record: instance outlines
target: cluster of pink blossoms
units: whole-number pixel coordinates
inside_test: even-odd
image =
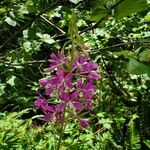
[[[51,98],[49,99],[57,98],[57,100],[59,100],[56,105],[52,105],[48,103],[52,101],[51,100],[49,101],[44,98],[44,96],[40,95],[34,103],[35,107],[43,111],[45,121],[54,121],[52,120],[58,121],[62,123],[64,122],[63,114],[64,110],[71,114],[72,117],[78,119],[82,127],[86,128],[89,124],[88,123],[85,119],[78,117],[77,112],[79,113],[85,109],[91,111],[92,109],[92,105],[93,101],[92,98],[96,91],[96,88],[93,81],[101,79],[100,78],[100,77],[96,72],[97,68],[98,70],[98,65],[90,60],[90,58],[86,56],[79,56],[75,57],[73,61],[70,62],[69,58],[67,58],[64,54],[60,53],[56,54],[52,53],[50,56],[50,65],[48,69],[48,72],[53,72],[54,75],[39,80],[40,86],[45,89],[45,94],[49,96]]]

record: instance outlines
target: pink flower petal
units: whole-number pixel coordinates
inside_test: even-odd
[[[79,121],[80,121],[80,125],[84,128],[87,128],[89,125],[88,121],[84,119],[80,118]]]
[[[80,111],[82,111],[84,109],[83,105],[79,102],[74,102],[73,104],[76,109]]]

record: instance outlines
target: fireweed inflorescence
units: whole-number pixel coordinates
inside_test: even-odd
[[[46,100],[44,96],[40,95],[34,103],[34,104],[36,108],[41,110],[44,114],[44,120],[47,121],[52,121],[62,123],[64,123],[64,111],[69,113],[70,117],[70,118],[74,118],[78,120],[79,121],[81,126],[85,128],[89,125],[86,119],[80,118],[78,114],[85,109],[90,111],[93,109],[92,106],[93,101],[92,98],[96,91],[96,86],[94,85],[94,81],[100,79],[100,77],[96,72],[97,68],[98,70],[98,65],[92,61],[90,59],[88,56],[80,55],[82,56],[75,56],[71,61],[69,57],[67,57],[61,53],[56,54],[52,53],[50,56],[50,65],[48,69],[47,70],[48,72],[52,72],[54,74],[47,77],[39,80],[40,86],[45,89],[45,94],[50,97],[50,101]],[[57,100],[56,104],[52,106],[52,99]],[[69,117],[66,118],[69,119]]]

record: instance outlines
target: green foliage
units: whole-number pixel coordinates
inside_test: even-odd
[[[107,15],[108,11],[106,8],[100,5],[100,6],[95,8],[92,13],[91,15],[91,19],[92,21],[96,21],[100,20]]]
[[[50,132],[50,128],[49,127],[49,132],[48,134],[46,133],[47,131],[41,127],[39,127],[30,120],[23,120],[20,118],[23,114],[28,112],[30,110],[28,109],[29,110],[24,110],[18,113],[17,112],[9,113],[7,116],[5,113],[1,113],[0,116],[0,133],[1,131],[0,138],[0,148],[1,150],[14,149],[24,150],[25,149],[34,149],[38,150],[45,149],[53,149],[53,144],[54,142],[52,136]]]
[[[147,1],[145,0],[135,0],[137,1],[133,0],[123,0],[115,9],[115,17],[118,19],[122,18],[126,16],[128,16],[134,13],[136,13],[143,10],[147,9]]]
[[[140,136],[137,130],[136,131],[134,120],[139,116],[137,116],[134,114],[132,118],[128,124],[128,137],[127,142],[128,140],[127,144],[128,148],[126,149],[133,150],[140,150],[141,149],[140,144]]]
[[[146,50],[142,52],[141,52],[139,56],[140,56],[139,59],[141,61],[146,62],[150,62],[150,50]]]
[[[144,64],[135,60],[136,59],[130,59],[129,63],[128,64],[128,71],[133,74],[137,74],[141,75],[144,74],[148,74],[150,77],[150,69],[149,65]]]
[[[149,149],[150,149],[150,140],[145,140],[144,142]]]
[[[57,1],[51,0],[12,0],[14,1],[3,0],[0,4],[0,77],[0,138],[0,149],[5,150],[13,149],[24,150],[43,150],[47,149],[54,150],[58,137],[52,126],[52,124],[44,124],[40,118],[41,112],[30,112],[29,108],[34,108],[33,104],[38,92],[39,87],[38,80],[45,76],[44,71],[49,65],[48,61],[50,53],[62,50],[65,47],[67,51],[71,47],[70,40],[73,36],[74,42],[80,46],[84,45],[89,48],[84,52],[89,53],[91,58],[99,63],[102,79],[96,83],[98,90],[93,102],[94,106],[93,110],[88,115],[86,111],[80,116],[88,118],[90,125],[89,129],[83,130],[75,121],[68,124],[63,136],[62,149],[67,150],[99,150],[150,149],[149,139],[150,135],[149,119],[150,97],[149,93],[150,87],[150,31],[150,17],[149,6],[145,0],[92,0],[94,1],[84,0]],[[27,119],[22,117],[25,112]],[[138,114],[137,118],[132,114]]]

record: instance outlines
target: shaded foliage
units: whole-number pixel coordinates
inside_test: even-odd
[[[149,125],[150,105],[150,49],[150,20],[149,3],[145,0],[95,0],[91,1],[87,0],[65,0],[61,1],[45,0],[12,0],[14,1],[3,0],[0,4],[0,76],[0,107],[1,111],[0,120],[0,149],[55,149],[54,141],[59,137],[54,137],[51,124],[43,126],[43,121],[37,118],[43,113],[29,109],[22,117],[23,110],[29,108],[33,108],[33,101],[36,99],[39,88],[38,80],[45,76],[44,71],[49,65],[48,59],[51,53],[62,50],[63,48],[67,51],[70,46],[69,42],[71,34],[68,30],[72,13],[71,9],[75,10],[76,23],[77,27],[72,22],[72,27],[80,34],[74,35],[79,44],[88,46],[90,57],[98,63],[100,67],[100,73],[102,76],[102,80],[97,82],[97,92],[94,102],[94,110],[89,114],[84,114],[89,120],[90,126],[87,130],[83,130],[74,122],[70,122],[67,126],[63,138],[64,141],[61,149],[99,149],[103,150],[112,149],[149,149],[150,145],[150,129]]]

